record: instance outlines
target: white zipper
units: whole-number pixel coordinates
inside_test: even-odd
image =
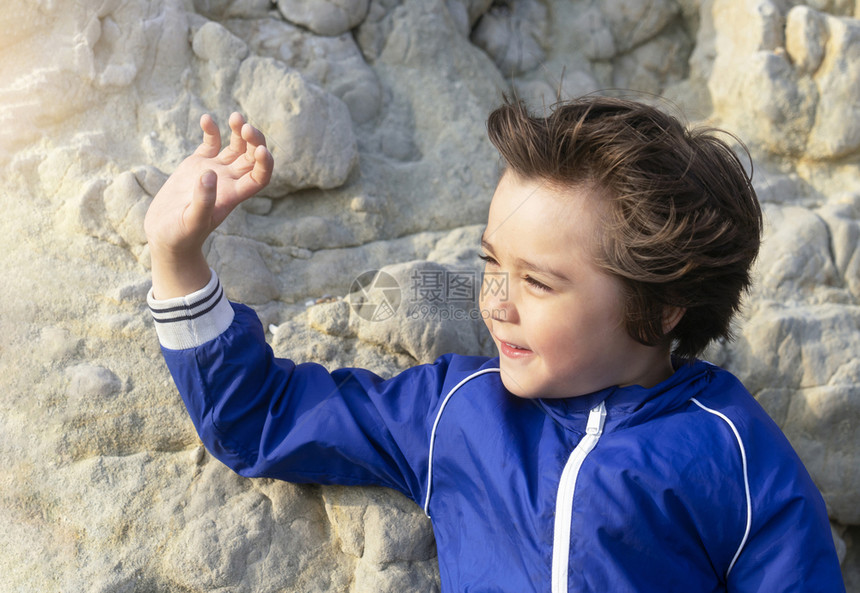
[[[605,404],[602,402],[590,410],[587,424],[586,433],[572,452],[563,470],[557,492],[552,564],[552,593],[566,593],[568,589],[568,575],[570,540],[574,492],[579,471],[587,455],[596,445],[603,431],[606,414]]]

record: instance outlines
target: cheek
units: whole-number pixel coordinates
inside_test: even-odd
[[[583,334],[582,322],[578,318],[575,310],[568,307],[559,306],[550,308],[540,308],[530,311],[529,320],[525,323],[528,327],[535,347],[541,349],[545,354],[553,357],[568,351],[578,342]]]

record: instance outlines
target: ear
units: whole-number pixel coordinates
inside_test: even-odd
[[[667,335],[675,328],[682,318],[686,311],[686,309],[681,307],[668,306],[664,308],[662,326],[663,334]]]

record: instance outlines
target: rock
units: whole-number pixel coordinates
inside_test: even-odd
[[[811,131],[806,149],[810,157],[822,159],[836,159],[856,153],[860,147],[860,109],[854,99],[860,94],[860,72],[851,66],[860,60],[860,22],[855,18],[841,18],[827,17],[825,21],[827,29],[826,51],[814,78],[820,99],[817,107],[815,124]],[[840,104],[850,106],[847,112]]]
[[[479,19],[488,11],[493,4],[493,0],[446,0],[446,6],[450,16],[459,33],[467,38]]]
[[[235,60],[242,61],[248,56],[248,47],[243,41],[231,33],[220,24],[210,21],[201,26],[194,35],[192,41],[192,48],[196,56],[221,67],[228,66]]]
[[[394,591],[423,591],[438,592],[440,586],[438,572],[433,562],[420,562],[403,565],[395,565],[379,566],[363,562],[361,562],[356,566],[355,585],[357,591],[377,590]]]
[[[471,41],[489,54],[501,72],[508,76],[522,74],[535,68],[545,60],[545,54],[540,41],[546,37],[546,8],[538,2],[520,2],[509,6],[501,4],[496,5],[483,15],[471,34]]]
[[[844,284],[854,297],[856,303],[860,300],[860,194],[854,193],[848,193],[835,197],[833,202],[823,207],[819,213],[828,226],[834,262]]]
[[[401,561],[429,560],[435,558],[436,552],[432,529],[429,520],[408,501],[401,501],[400,505],[370,506],[364,515],[365,547],[362,558],[378,566],[382,566]]]
[[[357,162],[357,148],[348,109],[343,102],[320,88],[304,80],[301,75],[273,59],[250,57],[242,63],[233,93],[242,109],[258,128],[266,130],[268,144],[277,164],[270,186],[266,190],[267,195],[277,196],[287,192],[311,187],[334,188],[344,183]]]
[[[352,35],[348,33],[331,37],[319,37],[288,23],[268,18],[264,19],[233,19],[225,22],[225,26],[246,41],[257,55],[275,58],[300,71],[306,79],[322,87],[342,100],[347,104],[354,123],[363,123],[373,118],[380,108],[382,90],[375,73],[366,63]]]
[[[855,384],[842,385],[829,385],[803,389],[792,397],[787,418],[783,429],[800,456],[828,502],[828,512],[833,519],[843,524],[856,525],[860,519],[857,491],[860,486],[860,480],[852,469],[854,461],[852,452],[860,445],[854,426],[860,416],[860,408],[857,404],[860,394]],[[851,380],[856,382],[860,374],[856,365]]]
[[[122,382],[111,370],[101,366],[86,364],[80,364],[65,370],[69,381],[68,394],[72,401],[93,398],[108,398],[116,395],[123,389]]]
[[[141,246],[147,242],[143,229],[144,218],[151,202],[151,196],[147,194],[139,184],[134,174],[130,171],[119,175],[105,189],[103,194],[104,206],[108,220],[118,235],[128,244],[134,246]]]
[[[277,7],[287,21],[306,27],[315,33],[326,36],[335,36],[347,32],[361,23],[367,13],[369,0],[277,0]]]
[[[386,267],[359,279],[360,291],[351,293],[347,298],[354,310],[349,324],[359,339],[407,353],[418,362],[431,362],[443,354],[450,352],[469,354],[489,353],[491,348],[485,336],[482,314],[476,302],[480,288],[480,274],[473,268],[450,268],[430,262],[410,262]]]
[[[41,329],[39,340],[38,352],[47,360],[60,362],[73,356],[77,353],[81,345],[81,340],[73,336],[68,330],[54,326],[49,326]],[[84,378],[82,382],[80,376],[82,371],[73,371],[71,377],[74,383],[76,375],[79,378],[75,381],[86,383],[86,379],[87,371],[83,371]],[[97,370],[94,374],[98,374]]]
[[[612,32],[612,36],[615,41],[615,50],[620,54],[653,39],[663,31],[671,21],[679,15],[680,5],[666,0],[661,0],[650,2],[641,2],[634,0],[612,0],[597,4]]]
[[[270,12],[272,5],[272,0],[194,0],[194,9],[198,12],[210,18],[216,19],[237,18],[253,18],[266,17]]]
[[[278,297],[277,284],[260,253],[262,246],[248,239],[219,235],[212,240],[208,258],[211,266],[216,270],[229,298],[243,303],[256,304],[266,303]]]
[[[331,302],[312,305],[308,311],[308,322],[311,328],[324,333],[336,336],[342,336],[346,337],[349,333],[349,304],[343,300],[338,300]]]
[[[831,17],[806,7],[796,7],[784,15],[777,5],[765,0],[740,8],[740,4],[718,0],[714,9],[718,51],[709,85],[717,111],[747,138],[773,152],[796,157],[802,154],[818,159],[836,159],[860,149],[860,127],[855,124],[857,118],[838,108],[842,97],[855,96],[860,90],[860,76],[847,65],[854,61],[860,45],[860,26],[855,19]],[[737,42],[737,23],[741,23],[742,43]],[[722,47],[719,40],[724,27],[727,41]],[[744,67],[737,68],[736,63],[743,61]],[[737,110],[739,98],[743,108]]]
[[[786,49],[791,60],[800,72],[812,74],[819,68],[823,58],[827,36],[827,29],[824,16],[806,6],[799,5],[794,7],[788,12],[786,20]]]
[[[203,248],[230,296],[257,309],[276,355],[338,368],[359,366],[386,377],[447,351],[494,354],[476,306],[460,292],[481,276],[476,252],[499,171],[498,155],[486,140],[486,114],[513,90],[539,111],[557,98],[622,87],[633,97],[676,101],[694,124],[724,126],[751,147],[755,185],[768,220],[753,289],[736,324],[737,341],[712,345],[706,357],[736,373],[787,434],[824,494],[849,593],[860,593],[860,536],[857,421],[860,379],[860,233],[857,3],[850,0],[814,0],[805,4],[768,0],[601,1],[582,0],[333,0],[326,2],[251,0],[106,0],[99,2],[7,2],[0,17],[0,205],[0,336],[0,588],[4,591],[198,591],[202,593],[257,591],[439,591],[431,527],[418,506],[381,488],[337,488],[240,478],[203,450],[165,366],[144,300],[150,286],[149,253],[140,224],[147,205],[176,165],[200,143],[199,117],[209,111],[223,128],[230,111],[242,110],[268,137],[277,162],[274,185],[236,210]],[[373,321],[359,315],[348,299],[355,280],[374,269],[391,274],[401,298],[395,316]]]
[[[792,301],[798,298],[808,298],[813,293],[825,287],[837,287],[842,284],[832,258],[828,228],[823,219],[805,208],[765,204],[763,210],[766,220],[765,243],[768,247],[762,250],[756,265],[758,281],[755,290],[762,297],[784,302]]]

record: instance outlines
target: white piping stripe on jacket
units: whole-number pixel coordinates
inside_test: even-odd
[[[586,433],[572,452],[563,470],[559,484],[556,502],[552,564],[552,593],[566,593],[568,589],[568,576],[571,527],[574,495],[578,474],[586,457],[595,447],[603,431],[606,414],[605,404],[602,400],[600,404],[591,409],[587,423]]]
[[[470,380],[480,375],[493,372],[500,373],[500,368],[486,368],[478,371],[464,378],[450,390],[443,400],[432,427],[429,449],[427,482],[426,495],[424,506],[424,513],[429,519],[429,506],[432,482],[433,453],[435,442],[436,430],[443,412],[451,396],[463,385]]]
[[[741,456],[744,478],[744,482],[747,510],[746,528],[742,539],[738,548],[727,569],[725,577],[727,579],[746,543],[751,530],[752,516],[752,511],[750,490],[747,461],[744,445],[739,433],[734,424],[728,417],[718,411],[707,407],[701,403],[695,398],[691,398],[691,401],[704,410],[720,418],[726,422],[734,434],[739,446]]]

